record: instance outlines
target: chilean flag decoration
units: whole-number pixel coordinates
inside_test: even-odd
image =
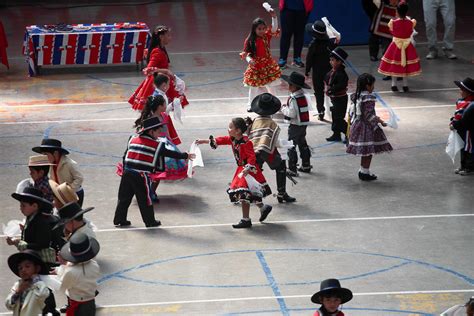
[[[33,25],[26,28],[23,46],[23,53],[27,59],[30,77],[36,75],[38,66],[51,65],[98,64],[140,63],[144,57],[144,52],[149,40],[149,28],[145,23],[137,22],[136,23],[92,24],[79,24],[71,25],[71,30],[59,31],[49,28]]]

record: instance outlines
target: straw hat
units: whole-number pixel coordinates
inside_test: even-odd
[[[52,180],[49,180],[49,184],[52,190],[54,195],[61,203],[61,204],[65,205],[72,202],[77,202],[79,199],[76,193],[69,184],[66,183],[66,182],[59,184]]]
[[[34,156],[30,156],[29,158],[28,167],[43,166],[47,166],[56,165],[54,164],[49,162],[48,156],[46,155],[36,155]]]

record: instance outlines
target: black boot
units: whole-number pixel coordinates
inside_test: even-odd
[[[288,203],[296,202],[296,198],[289,196],[288,193],[284,192],[282,193],[278,193],[277,198],[278,202],[281,203],[287,202]]]
[[[333,141],[338,142],[342,141],[340,134],[341,133],[333,133],[333,135],[325,139],[329,142]]]

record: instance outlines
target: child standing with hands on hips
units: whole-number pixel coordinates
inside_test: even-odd
[[[372,93],[374,89],[375,79],[372,75],[365,73],[358,76],[356,92],[350,96],[353,105],[350,114],[351,121],[349,141],[346,152],[354,155],[361,156],[361,165],[358,175],[360,180],[365,181],[377,180],[377,176],[370,173],[370,166],[373,154],[375,154],[392,151],[392,146],[387,140],[385,135],[379,124],[385,127],[387,123],[383,121],[380,117],[376,116],[375,107],[376,96]]]
[[[233,179],[227,191],[231,202],[241,202],[242,208],[242,218],[238,224],[231,225],[236,229],[252,227],[252,223],[249,215],[250,211],[250,203],[255,202],[260,209],[261,215],[259,219],[260,222],[264,221],[272,210],[272,206],[263,204],[262,198],[271,194],[271,190],[267,183],[263,174],[256,161],[256,158],[252,142],[244,134],[247,129],[247,124],[243,118],[233,118],[229,124],[228,129],[228,136],[217,137],[214,139],[212,135],[207,139],[199,139],[195,141],[198,144],[210,143],[211,148],[215,149],[220,145],[231,145],[236,160],[237,166]],[[260,192],[251,191],[249,180],[252,180],[258,182],[261,189]]]
[[[245,86],[249,87],[248,110],[250,109],[251,101],[263,91],[261,91],[264,87],[268,92],[273,94],[269,85],[276,80],[280,78],[281,74],[280,68],[276,62],[271,56],[270,47],[271,38],[279,35],[278,22],[276,14],[272,8],[265,2],[264,7],[272,17],[272,25],[270,30],[262,18],[256,18],[252,23],[251,30],[244,43],[244,51],[239,55],[248,62],[248,66],[244,74],[244,78],[243,82]]]

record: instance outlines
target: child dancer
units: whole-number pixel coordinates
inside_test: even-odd
[[[281,72],[280,68],[271,55],[270,48],[270,42],[272,37],[279,35],[278,22],[276,14],[272,8],[269,12],[272,18],[272,26],[269,30],[265,22],[262,18],[256,18],[252,23],[251,31],[245,40],[244,45],[244,51],[240,54],[241,58],[246,60],[249,64],[244,74],[244,78],[243,82],[245,86],[249,87],[248,110],[250,110],[251,101],[260,93],[262,88],[266,88],[269,93],[272,93],[270,84],[280,78]]]
[[[79,198],[78,203],[82,206],[84,199],[84,190],[82,186],[83,180],[83,176],[78,167],[75,161],[68,157],[69,151],[62,147],[62,142],[56,139],[46,138],[42,140],[41,145],[32,148],[33,151],[42,154],[47,155],[49,160],[53,165],[50,171],[50,178],[57,183],[61,183],[66,182],[74,189]]]
[[[194,154],[176,152],[165,148],[164,144],[157,140],[161,132],[161,128],[164,124],[160,121],[158,117],[153,116],[144,120],[142,129],[135,135],[130,137],[128,143],[123,160],[123,173],[121,179],[118,195],[118,200],[113,223],[119,227],[126,227],[131,225],[131,222],[127,220],[128,209],[135,194],[138,205],[144,222],[147,227],[156,227],[161,225],[161,222],[155,219],[153,206],[150,194],[151,184],[150,175],[156,171],[164,171],[164,157],[169,157],[177,159],[195,159]]]
[[[162,73],[168,76],[170,80],[170,87],[166,93],[171,103],[177,97],[180,101],[182,106],[186,106],[189,103],[184,95],[179,94],[175,87],[175,74],[169,70],[170,60],[167,52],[166,47],[171,41],[171,30],[166,26],[160,25],[155,28],[152,34],[150,46],[148,50],[147,62],[148,62],[147,66],[142,72],[147,76],[132,95],[128,101],[134,110],[142,110],[148,97],[152,94],[154,89],[153,84],[154,77],[153,74],[158,73]]]
[[[45,306],[45,301],[48,297],[50,293],[48,288],[44,282],[40,279],[39,274],[45,275],[49,274],[47,266],[35,252],[31,250],[24,250],[23,252],[15,253],[8,258],[8,264],[12,272],[20,278],[13,286],[10,293],[7,298],[5,304],[8,310],[13,311],[13,315],[34,315],[43,314],[43,309]]]
[[[378,69],[378,72],[384,75],[392,77],[392,91],[395,92],[399,91],[396,83],[397,77],[401,77],[403,80],[403,92],[409,92],[407,77],[415,76],[421,74],[421,68],[419,59],[415,48],[411,41],[411,37],[416,24],[416,20],[407,17],[408,6],[406,2],[402,1],[397,5],[397,13],[399,18],[395,20],[391,20],[388,24],[393,36],[392,41],[385,52]]]
[[[332,105],[330,109],[332,113],[332,124],[331,128],[334,134],[325,140],[329,141],[341,141],[341,132],[344,136],[347,131],[347,124],[344,118],[346,113],[348,99],[347,95],[348,77],[345,71],[344,61],[347,59],[348,55],[342,48],[338,47],[330,53],[330,62],[332,69],[327,73],[325,78],[326,90],[326,94],[330,97]]]
[[[296,147],[299,148],[302,165],[298,170],[305,173],[310,173],[312,168],[310,162],[311,152],[306,140],[306,130],[309,123],[309,108],[308,101],[304,94],[303,88],[307,89],[311,88],[305,83],[305,78],[301,73],[293,72],[288,76],[282,75],[283,80],[288,81],[290,95],[287,104],[284,104],[281,110],[286,119],[290,120],[290,124],[288,128],[288,140],[293,142],[294,146],[288,150],[288,173],[292,176],[298,176],[297,167],[298,158],[297,156]]]
[[[281,101],[276,97],[268,93],[263,93],[255,98],[252,102],[251,107],[251,111],[259,115],[253,120],[248,117],[246,120],[248,127],[248,131],[249,139],[253,144],[256,157],[256,162],[262,170],[263,163],[266,162],[270,168],[276,172],[276,180],[278,193],[277,198],[279,203],[285,202],[289,203],[297,201],[294,197],[289,196],[286,190],[286,179],[287,175],[286,162],[281,156],[278,150],[280,128],[277,123],[270,117],[281,109]]]
[[[231,184],[227,191],[231,202],[241,202],[242,208],[242,218],[238,224],[232,225],[235,229],[244,228],[249,228],[253,226],[249,215],[251,202],[255,202],[260,209],[261,215],[259,221],[261,222],[265,220],[273,208],[269,205],[263,204],[262,198],[271,194],[271,190],[266,181],[266,180],[257,164],[252,142],[248,140],[247,136],[244,136],[247,126],[245,120],[241,118],[233,118],[229,124],[228,130],[229,136],[224,136],[213,138],[211,135],[209,139],[200,139],[196,140],[197,144],[209,143],[213,149],[220,145],[231,145],[238,166],[236,170]],[[252,177],[262,186],[262,191],[260,195],[254,193],[250,191],[249,186],[245,177],[248,175]]]
[[[152,117],[156,117],[164,124],[161,128],[161,132],[159,136],[161,142],[164,143],[166,148],[173,151],[180,152],[177,146],[181,143],[181,141],[174,127],[171,117],[166,113],[167,109],[166,96],[162,96],[159,92],[156,95],[149,97],[145,107],[142,112],[140,117],[135,122],[135,127],[138,132],[146,118]],[[159,203],[159,199],[155,193],[161,179],[162,180],[181,180],[187,178],[187,164],[186,160],[170,158],[171,157],[165,157],[165,171],[158,171],[150,175],[150,178],[153,182],[152,186],[153,192],[152,201]],[[155,78],[155,83],[157,87],[161,87],[161,92],[166,91],[166,88],[168,77],[160,74]]]
[[[309,46],[306,58],[306,65],[305,74],[308,78],[310,71],[312,71],[312,79],[318,114],[318,119],[323,122],[325,113],[324,100],[324,79],[326,75],[331,69],[329,54],[336,46],[335,39],[330,39],[328,36],[325,23],[322,21],[318,20],[312,24],[306,24],[306,31],[312,35],[313,39]]]
[[[29,167],[31,179],[34,181],[33,187],[39,189],[43,194],[44,198],[53,203],[53,194],[52,189],[49,183],[48,175],[50,168],[53,164],[49,162],[48,155],[36,155],[29,158],[28,168]]]
[[[351,121],[349,143],[346,152],[355,155],[361,156],[361,165],[358,175],[360,180],[365,181],[377,180],[377,176],[370,174],[370,166],[373,154],[393,151],[392,148],[379,124],[386,126],[388,125],[380,118],[375,114],[375,105],[376,97],[372,93],[374,89],[375,78],[371,74],[364,73],[358,77],[356,92],[350,96],[353,104],[351,111]]]
[[[316,304],[321,304],[321,306],[314,314],[314,316],[344,316],[343,312],[339,310],[339,306],[351,300],[353,296],[352,292],[349,289],[341,287],[339,280],[335,279],[327,279],[322,281],[320,287],[320,291],[316,293],[311,297],[311,301]]]
[[[453,117],[451,118],[450,127],[451,130],[456,130],[465,143],[465,147],[461,149],[461,167],[455,170],[455,174],[466,175],[474,172],[474,148],[473,144],[474,124],[474,80],[468,77],[462,81],[453,81],[460,89],[461,98],[456,103],[456,110]]]

